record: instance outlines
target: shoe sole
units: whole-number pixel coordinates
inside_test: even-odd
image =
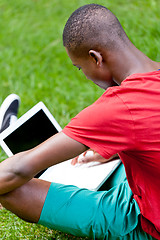
[[[10,94],[3,102],[0,108],[0,129],[1,129],[4,116],[4,115],[6,111],[9,107],[11,103],[15,100],[19,100],[18,101],[20,104],[20,99],[18,95],[14,94]]]

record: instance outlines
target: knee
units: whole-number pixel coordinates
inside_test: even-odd
[[[12,199],[11,194],[12,193],[6,193],[8,194],[0,195],[0,201],[1,205],[7,209],[7,205],[8,207],[11,201],[11,197]]]
[[[28,222],[36,222],[34,221],[28,217],[28,212],[27,215],[24,211],[25,207],[26,208],[25,204],[26,205],[22,198],[24,190],[22,185],[22,187],[18,188],[13,191],[3,195],[0,195],[0,204],[5,208],[16,215],[20,218]]]
[[[0,195],[0,203],[7,209],[25,221],[37,223],[40,217],[40,216],[44,203],[48,190],[50,186],[50,183],[42,180],[37,179],[33,179],[24,185],[18,188],[13,191],[3,195]]]
[[[16,203],[18,198],[19,198],[18,195],[19,195],[21,190],[19,189],[17,189],[15,190],[3,195],[0,195],[0,202],[2,205],[4,207],[9,210],[11,210],[12,206]]]

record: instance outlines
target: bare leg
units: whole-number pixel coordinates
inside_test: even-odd
[[[45,199],[49,189],[51,183],[43,180],[37,179],[32,179],[31,181],[11,192],[4,195],[0,195],[0,202],[5,208],[9,210],[15,214],[19,217],[26,221],[31,222],[37,223],[40,217],[41,212],[44,204]]]

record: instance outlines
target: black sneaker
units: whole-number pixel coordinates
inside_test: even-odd
[[[14,94],[10,94],[3,102],[0,108],[0,134],[3,131],[8,127],[14,122],[17,120],[17,115],[20,102],[20,99],[18,95]]]

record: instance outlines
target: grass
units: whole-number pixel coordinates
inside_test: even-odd
[[[10,212],[4,209],[3,209],[1,214],[0,227],[0,239],[16,240],[22,239],[29,240],[33,240],[37,239],[46,240],[57,239],[55,240],[64,239],[62,240],[72,239],[76,240],[77,239],[83,239],[81,238],[80,238],[65,234],[66,233],[61,233],[57,231],[53,231],[46,228],[40,225],[33,224],[29,223],[27,223],[19,219],[14,215],[9,213]]]
[[[71,118],[84,108],[96,100],[102,94],[102,90],[85,79],[81,72],[76,70],[72,65],[62,45],[62,34],[64,25],[70,14],[77,8],[82,5],[93,2],[89,0],[29,0],[25,1],[21,0],[0,0],[0,61],[1,65],[0,78],[0,87],[1,91],[0,98],[0,104],[6,96],[11,93],[17,93],[21,98],[21,104],[19,112],[19,117],[23,114],[39,101],[43,101],[63,128],[69,122]],[[106,6],[116,14],[133,43],[148,56],[154,60],[160,59],[159,42],[160,31],[159,24],[160,21],[159,17],[160,7],[158,0],[107,0],[95,0],[95,2]],[[32,224],[26,223],[4,209],[0,210],[0,239],[81,239]],[[0,161],[4,160],[6,156],[0,149]]]

